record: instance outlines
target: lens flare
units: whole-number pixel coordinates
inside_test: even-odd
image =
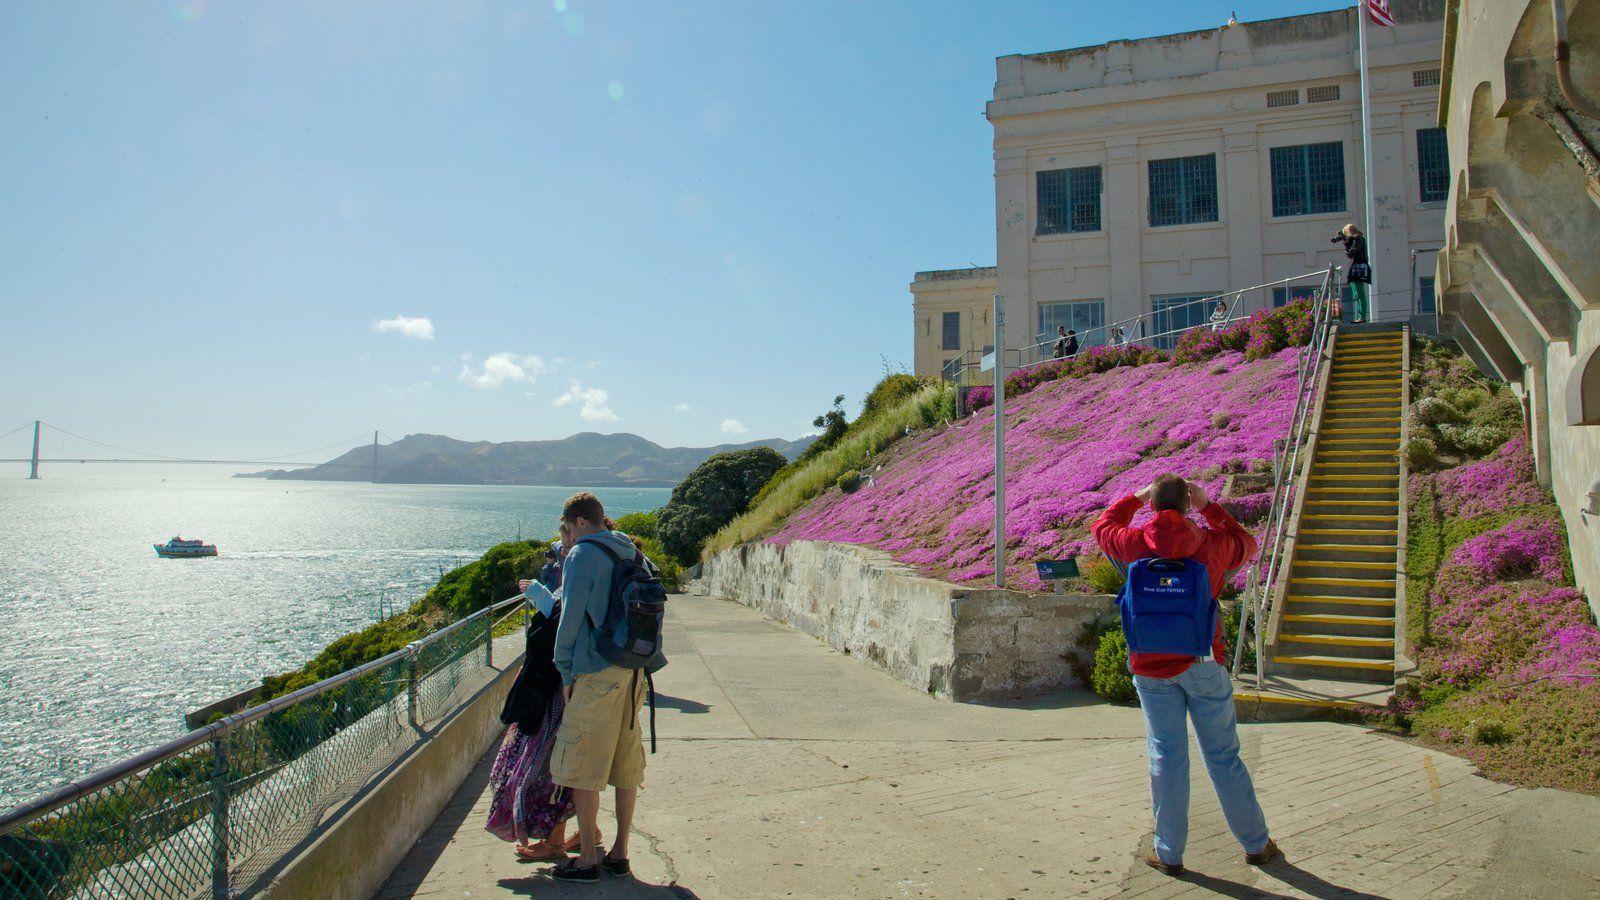
[[[184,0],[173,5],[171,11],[173,17],[176,21],[187,23],[197,21],[206,11],[206,0]]]
[[[554,0],[553,7],[557,13],[564,13],[568,11],[569,5],[567,0]]]
[[[569,35],[576,36],[582,35],[585,29],[585,22],[582,16],[576,12],[571,12],[564,15],[562,22],[563,28]]]
[[[624,86],[619,82],[614,80],[608,83],[606,90],[609,97],[614,101],[621,101],[625,95]]]

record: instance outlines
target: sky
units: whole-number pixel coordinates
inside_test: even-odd
[[[912,366],[911,278],[919,270],[994,264],[992,133],[982,114],[994,83],[994,57],[1140,37],[1338,7],[1338,0],[1183,0],[1008,2],[716,2],[712,0],[460,2],[70,2],[13,4],[0,37],[0,262],[0,433],[36,418],[108,443],[177,456],[281,455],[379,429],[388,437],[423,432],[474,440],[548,439],[583,431],[631,431],[671,447],[799,436],[840,392],[852,411],[878,377]]]

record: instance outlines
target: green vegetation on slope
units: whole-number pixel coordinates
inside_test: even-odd
[[[831,447],[800,464],[780,470],[751,503],[750,509],[727,524],[707,541],[702,552],[709,555],[764,536],[776,528],[791,513],[838,482],[847,471],[869,472],[872,458],[909,432],[932,426],[949,417],[955,389],[946,383],[897,374],[888,376],[869,396],[863,412]]]

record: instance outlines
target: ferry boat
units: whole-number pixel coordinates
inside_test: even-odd
[[[197,539],[185,539],[181,537],[173,537],[165,544],[157,544],[152,546],[159,557],[172,558],[205,557],[218,555],[216,546]]]

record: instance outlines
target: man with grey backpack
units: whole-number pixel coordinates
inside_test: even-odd
[[[639,715],[653,673],[666,664],[661,637],[666,595],[652,565],[625,535],[612,529],[598,498],[584,491],[566,500],[561,519],[573,538],[562,568],[562,607],[553,656],[567,703],[550,762],[553,783],[572,789],[581,843],[581,854],[551,872],[558,881],[597,883],[603,871],[617,876],[629,874],[628,844],[638,788],[643,782],[645,761]],[[610,851],[595,844],[601,792],[608,783],[615,788],[616,832]]]

